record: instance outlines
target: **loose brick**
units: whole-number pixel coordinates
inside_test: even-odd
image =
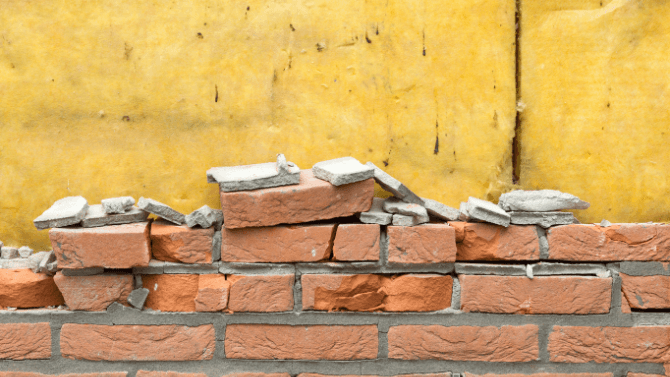
[[[248,227],[272,226],[278,224],[291,224],[349,216],[369,210],[371,206],[374,190],[374,180],[370,179],[340,186],[334,186],[328,182],[315,178],[311,170],[301,170],[300,175],[300,185],[286,186],[238,192],[220,192],[222,208],[224,213],[225,227],[229,229]]]
[[[379,260],[380,244],[380,225],[376,224],[342,224],[337,227],[333,248],[333,260],[342,261],[375,261]]]
[[[296,360],[353,360],[376,359],[378,352],[378,334],[376,325],[352,326],[331,326],[325,325],[303,326],[230,324],[226,326],[225,347],[225,354],[228,359],[273,359]]]
[[[427,224],[413,227],[391,226],[388,227],[389,247],[389,252],[388,261],[394,263],[430,263],[453,262],[456,260],[456,252],[455,229],[445,224]]]
[[[621,273],[620,274],[622,281],[622,289],[623,297],[630,308],[639,309],[665,309],[670,308],[670,276],[631,276]]]
[[[112,302],[118,302],[124,305],[128,305],[128,297],[133,289],[133,276],[129,274],[127,275],[116,275],[112,274],[85,276],[66,276],[59,272],[54,276],[54,281],[63,295],[66,305],[72,310],[97,311],[104,311]]]
[[[548,232],[549,252],[549,259],[576,261],[670,261],[670,225],[664,224],[615,224],[608,227],[603,227],[596,225],[575,224],[551,228]]]
[[[227,229],[227,222],[222,230],[222,237],[221,260],[225,262],[269,262],[273,263],[288,262],[314,262],[329,259],[332,249],[331,241],[334,235],[335,225],[294,226],[286,226],[240,229]]]
[[[294,304],[293,286],[295,279],[295,275],[255,275],[245,276],[232,275],[227,278],[231,284],[228,308],[233,312],[280,312],[293,310]]]
[[[489,373],[481,375],[478,374],[464,373],[464,377],[613,377],[613,373],[546,373],[524,374],[501,374]]]
[[[459,275],[459,281],[461,285],[461,310],[468,312],[503,313],[518,314],[604,314],[610,312],[612,279],[608,278],[564,276],[537,277],[530,279],[525,276],[501,276]]]
[[[170,371],[150,371],[138,370],[136,376],[137,377],[209,377],[203,373],[182,373]]]
[[[456,230],[457,261],[490,261],[513,260],[539,260],[539,238],[536,231],[535,226],[523,226],[511,225],[507,228],[497,225],[481,223],[449,222]]]
[[[212,359],[215,348],[215,331],[213,325],[203,325],[194,327],[171,325],[142,326],[138,325],[118,325],[114,326],[81,324],[63,324],[61,331],[60,347],[62,356],[67,358],[100,361],[173,361],[206,360]]]
[[[49,323],[8,323],[6,324],[0,324],[0,359],[20,360],[35,359],[49,359],[51,356],[51,331]]]
[[[159,274],[155,275],[142,275],[142,286],[150,291],[145,303],[146,308],[168,312],[191,312],[195,311],[195,300],[198,293],[199,281],[199,275],[185,274]]]
[[[151,257],[149,233],[149,222],[108,226],[96,228],[54,228],[49,231],[51,243],[56,255],[59,268],[67,268],[74,269],[92,267],[99,267],[119,269],[148,266]]]
[[[88,373],[74,373],[70,374],[50,375],[40,373],[30,372],[0,372],[0,377],[127,377],[128,372],[110,372]]]
[[[574,363],[585,363],[589,362],[604,363],[670,363],[670,327],[666,326],[650,327],[611,327],[555,326],[549,336],[548,350],[551,362]]]
[[[0,306],[4,307],[25,308],[32,308],[63,305],[64,301],[63,296],[54,282],[54,279],[43,274],[38,274],[28,269],[0,269]]]
[[[191,228],[185,225],[174,225],[165,221],[157,221],[152,224],[151,229],[151,246],[152,254],[155,259],[171,262],[194,263],[212,263],[212,257],[211,250],[212,248],[212,241],[215,231],[213,227],[204,229],[200,228]]]
[[[426,326],[420,325],[405,325],[390,327],[388,334],[389,358],[407,360],[450,360],[500,362],[527,362],[539,359],[538,327],[533,325],[493,327],[455,326],[450,327],[435,325]]]
[[[225,310],[227,308],[230,289],[230,282],[226,280],[225,275],[217,274],[205,274],[199,276],[198,283],[198,291],[195,300],[195,310],[201,312],[213,312]]]

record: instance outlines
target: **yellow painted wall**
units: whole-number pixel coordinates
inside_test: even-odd
[[[36,232],[31,221],[60,197],[82,194],[92,205],[107,197],[125,195],[153,197],[187,213],[205,204],[218,207],[216,186],[206,184],[205,171],[210,167],[271,161],[279,151],[304,169],[321,160],[349,155],[382,166],[418,193],[455,206],[470,195],[494,199],[511,184],[511,142],[514,134],[515,106],[515,0],[336,0],[162,1],[142,0],[100,1],[3,0],[0,11],[0,239],[9,245],[29,245],[37,249],[49,248],[46,231]]]

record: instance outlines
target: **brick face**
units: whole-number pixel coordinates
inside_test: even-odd
[[[227,278],[231,285],[228,307],[231,312],[280,312],[293,310],[294,304],[294,298],[293,287],[295,279],[295,275],[251,275],[247,276],[231,275]]]
[[[38,274],[28,269],[0,269],[0,307],[28,308],[32,308],[63,305],[64,301],[63,296],[56,285],[53,278],[42,274]]]
[[[143,287],[148,289],[149,293],[144,306],[150,309],[168,312],[192,312],[196,310],[196,305],[195,301],[198,294],[199,284],[199,275],[189,274],[159,274],[155,275],[142,275],[142,281]]]
[[[199,227],[191,228],[185,225],[178,226],[164,221],[157,221],[151,224],[151,246],[152,254],[155,259],[172,262],[191,263],[212,263],[212,239],[214,235],[214,227],[203,229]]]
[[[380,225],[376,224],[342,224],[337,227],[336,236],[334,240],[333,249],[333,259],[339,261],[374,261],[379,260],[380,244]]]
[[[457,261],[492,261],[539,260],[539,238],[534,226],[523,226],[511,225],[507,228],[493,224],[481,223],[449,222],[456,230],[457,252]]]
[[[6,324],[0,324],[0,359],[10,360],[50,359],[51,355],[51,331],[49,323],[10,323]]]
[[[54,281],[63,295],[67,306],[72,310],[99,311],[104,311],[111,303],[117,302],[128,306],[127,298],[133,289],[133,276],[129,274],[123,275],[109,274],[103,275],[81,276],[66,276],[59,272],[54,276]]]
[[[640,309],[666,309],[670,308],[670,276],[631,276],[621,273],[620,274],[622,281],[622,287],[623,299],[629,308]]]
[[[406,263],[410,264],[431,263],[438,263],[455,262],[456,256],[455,229],[445,224],[426,224],[412,227],[394,226],[389,226],[387,229],[389,240],[389,250],[388,261],[394,263]]]

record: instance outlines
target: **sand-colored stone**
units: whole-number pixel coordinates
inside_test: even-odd
[[[225,344],[226,357],[230,359],[309,360],[357,360],[376,359],[378,352],[378,334],[376,325],[348,326],[326,325],[293,326],[283,325],[228,324],[226,327]]]
[[[51,329],[49,323],[6,323],[0,325],[0,359],[13,360],[48,359],[51,357]]]
[[[118,302],[124,305],[128,305],[127,299],[133,288],[133,276],[129,274],[125,275],[117,275],[111,274],[84,276],[66,276],[59,272],[54,277],[54,281],[58,288],[62,294],[66,304],[70,310],[99,311],[104,311],[112,302]]]
[[[81,360],[106,361],[184,361],[207,360],[212,359],[215,348],[215,330],[212,324],[191,327],[174,325],[114,325],[116,326],[66,323],[62,326],[60,342],[61,355],[66,358]]]
[[[333,260],[340,261],[375,261],[379,260],[380,243],[380,225],[376,224],[340,224],[337,228],[333,246]]]
[[[456,231],[457,251],[457,261],[490,261],[513,260],[539,260],[540,254],[539,238],[534,226],[523,226],[511,225],[507,228],[492,224],[480,223],[448,222]]]
[[[666,309],[670,308],[670,276],[661,276],[657,275],[651,276],[631,276],[621,273],[622,284],[621,286],[623,295],[622,299],[626,301],[630,308],[639,309]]]
[[[136,372],[136,377],[208,377],[207,374],[201,373],[184,373],[169,371],[150,371],[140,370]]]
[[[228,305],[229,310],[233,312],[280,312],[293,310],[294,304],[293,286],[295,279],[295,275],[251,275],[247,276],[231,275],[226,278],[230,283],[230,297]]]
[[[606,227],[596,225],[576,224],[556,227],[549,229],[547,236],[549,244],[549,258],[557,260],[578,261],[670,261],[670,225],[664,224],[616,224]]]
[[[225,310],[227,308],[231,282],[226,280],[226,276],[221,274],[204,274],[199,276],[198,281],[198,291],[195,300],[195,310],[201,312],[213,312]]]
[[[410,227],[396,226],[389,226],[387,229],[389,241],[389,250],[388,261],[394,263],[434,263],[455,262],[456,258],[456,251],[455,229],[447,224],[425,224],[423,225]]]
[[[145,308],[169,312],[191,312],[195,311],[195,300],[198,294],[199,280],[199,275],[191,274],[158,274],[154,275],[142,275],[142,281],[143,287],[148,289],[149,293],[145,302]]]
[[[151,249],[154,259],[171,262],[194,263],[212,263],[212,240],[215,231],[213,227],[204,229],[200,228],[191,228],[185,225],[178,226],[164,221],[157,221],[151,224]]]
[[[391,326],[388,335],[389,358],[407,360],[445,360],[468,361],[507,362],[525,362],[539,360],[538,325],[508,326],[497,327],[491,326],[482,327],[470,326],[410,325]]]
[[[461,287],[461,310],[468,312],[501,313],[514,314],[604,314],[609,313],[611,301],[612,278],[564,276],[550,276],[529,278],[525,276],[503,276],[459,275],[459,280]]]
[[[52,228],[49,232],[52,247],[56,255],[59,268],[67,268],[74,269],[92,267],[117,268],[117,269],[147,266],[151,257],[149,233],[149,222],[117,225],[93,228]]]
[[[64,302],[63,296],[54,282],[53,278],[42,274],[38,274],[29,269],[0,269],[0,307],[27,308],[54,306],[62,305]]]
[[[335,225],[329,225],[283,226],[239,229],[222,228],[221,260],[225,262],[270,262],[274,263],[287,262],[312,262],[324,260],[329,258],[332,250],[332,239]]]

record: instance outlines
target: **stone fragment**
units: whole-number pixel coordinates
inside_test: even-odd
[[[186,225],[192,228],[199,224],[203,228],[209,228],[216,224],[220,225],[223,221],[223,212],[220,210],[215,210],[206,205],[205,205],[200,208],[185,216]]]
[[[3,246],[0,250],[0,257],[3,259],[15,259],[19,257],[19,253],[18,249],[13,247]]]
[[[142,275],[142,281],[143,287],[149,290],[145,305],[147,308],[166,312],[195,312],[195,301],[198,291],[199,274],[158,274],[156,275]]]
[[[340,224],[336,229],[335,238],[333,244],[333,261],[375,261],[379,260],[380,246],[380,226],[377,224]]]
[[[372,204],[371,208],[367,211],[358,213],[357,216],[361,222],[368,224],[372,224],[387,225],[392,222],[393,214],[388,213],[383,210],[383,205],[384,199],[375,197]]]
[[[246,276],[232,275],[227,278],[230,283],[230,297],[228,303],[228,308],[233,312],[280,312],[293,310],[294,304],[293,286],[295,279],[295,275],[250,275]]]
[[[212,263],[212,241],[215,231],[213,227],[204,229],[198,228],[191,228],[185,225],[174,225],[164,221],[156,221],[151,226],[151,247],[153,258],[160,260],[171,262],[196,263]]]
[[[456,259],[456,246],[455,229],[446,224],[427,224],[414,227],[390,226],[387,229],[389,241],[388,251],[389,249],[388,262],[393,263],[437,263],[454,262]]]
[[[27,246],[23,246],[18,249],[18,253],[20,258],[27,258],[31,255],[33,254],[33,249]]]
[[[300,169],[293,162],[287,162],[284,154],[277,154],[277,162],[238,166],[210,168],[207,172],[207,179],[208,183],[218,183],[221,191],[223,192],[246,191],[264,188],[270,188],[298,184],[300,180]]]
[[[370,166],[361,164],[358,160],[352,157],[343,157],[335,159],[319,162],[312,167],[312,171],[315,177],[329,182],[335,186],[339,186],[351,183],[362,181],[374,177],[374,169]]]
[[[68,197],[58,200],[48,209],[33,221],[37,229],[41,230],[49,228],[53,228],[64,227],[70,225],[78,224],[84,217],[88,208],[88,204],[86,199],[80,196]]]
[[[108,214],[104,212],[102,205],[93,205],[89,207],[85,217],[81,220],[81,226],[86,228],[103,226],[142,222],[146,222],[149,213],[136,207],[132,206],[130,208],[127,212],[123,212],[118,214]]]
[[[468,211],[468,203],[466,202],[461,202],[459,208],[459,216],[458,220],[468,222],[466,221],[471,221]]]
[[[589,208],[590,204],[573,195],[554,190],[532,190],[528,191],[520,190],[515,190],[501,195],[499,199],[499,206],[506,211],[520,211],[537,212],[558,211],[568,209],[585,209]]]
[[[62,269],[61,271],[62,275],[67,276],[84,276],[99,275],[103,273],[104,273],[104,268],[100,267],[89,267],[91,268],[73,269]]]
[[[421,205],[412,203],[408,203],[394,197],[390,197],[385,199],[383,203],[383,210],[389,213],[406,215],[407,216],[412,216],[424,218],[429,216],[428,215],[426,208]]]
[[[473,197],[469,197],[467,207],[468,216],[474,219],[499,225],[506,227],[510,225],[510,215],[493,203]]]
[[[406,202],[423,205],[423,200],[411,191],[402,183],[385,172],[371,162],[367,162],[366,165],[374,169],[374,180],[386,191],[390,192],[397,198],[401,199]]]
[[[222,238],[222,232],[221,230],[217,230],[214,234],[212,241],[212,249],[211,253],[213,262],[216,262],[221,260]]]
[[[125,197],[120,197],[105,199],[101,200],[101,205],[105,213],[110,214],[120,214],[125,212],[131,209],[135,203],[135,199],[130,196],[123,196]]]
[[[443,204],[437,201],[430,199],[425,198],[421,198],[424,203],[423,205],[427,211],[430,216],[436,217],[442,220],[449,221],[454,221],[458,220],[460,216],[460,212],[456,209]]]
[[[608,220],[603,219],[600,223],[599,225],[602,227],[608,227],[612,225]]]
[[[97,311],[105,311],[111,303],[116,302],[126,305],[128,304],[128,297],[133,288],[133,275],[121,275],[111,274],[88,276],[67,276],[61,273],[57,273],[53,279],[64,298],[66,304],[70,310]]]
[[[226,276],[221,274],[212,274],[210,275],[203,275],[199,277],[197,294],[195,298],[195,310],[199,312],[216,312],[225,310],[228,305],[229,295],[231,283],[226,280]]]
[[[45,275],[35,273],[28,269],[2,269],[0,272],[0,306],[4,307],[23,308],[32,308],[54,306],[58,306],[64,303],[63,296],[54,282],[53,278]]]
[[[520,225],[538,225],[544,228],[548,228],[552,226],[572,224],[575,219],[573,213],[569,212],[532,212],[514,211],[508,213],[511,217],[510,223]]]
[[[144,305],[150,291],[146,288],[137,288],[132,291],[129,295],[127,299],[128,303],[135,308],[140,310],[143,309]]]
[[[57,271],[57,262],[53,261],[55,262],[48,263],[46,266],[46,272],[49,276],[53,276]]]
[[[245,192],[221,192],[221,201],[225,222],[225,227],[229,229],[299,223],[350,216],[360,212],[368,211],[371,207],[374,191],[374,183],[372,179],[341,186],[334,186],[313,176],[311,170],[303,170],[300,174],[300,184],[296,186],[269,188]]]
[[[74,269],[93,267],[113,268],[117,269],[147,266],[151,257],[149,230],[148,222],[129,224],[115,225],[93,228],[54,228],[49,231],[49,235],[53,249],[56,255],[59,267]]]
[[[42,256],[37,263],[38,263],[36,269],[33,269],[33,272],[38,273],[36,272],[41,272],[43,273],[47,271],[49,267],[48,266],[52,263],[56,262],[56,256],[54,251],[53,250],[48,252],[44,252],[44,254],[39,253],[37,253],[42,255]]]
[[[501,226],[483,223],[448,222],[455,230],[458,253],[457,260],[462,261],[501,261],[520,260],[527,261],[540,259],[540,244],[538,235],[534,226],[521,226],[513,225],[506,228]]]
[[[395,226],[405,226],[410,227],[422,224],[428,223],[430,220],[428,216],[410,216],[399,214],[394,214],[392,224]]]
[[[48,359],[52,357],[51,346],[52,340],[50,324],[42,322],[40,323],[8,323],[0,324],[0,359],[7,360],[19,360]],[[13,374],[18,372],[7,372],[6,377],[14,377]]]
[[[152,199],[148,198],[141,197],[138,202],[138,207],[143,210],[150,213],[160,217],[165,220],[169,221],[177,225],[181,225],[185,223],[185,215],[178,212],[167,205]]]

